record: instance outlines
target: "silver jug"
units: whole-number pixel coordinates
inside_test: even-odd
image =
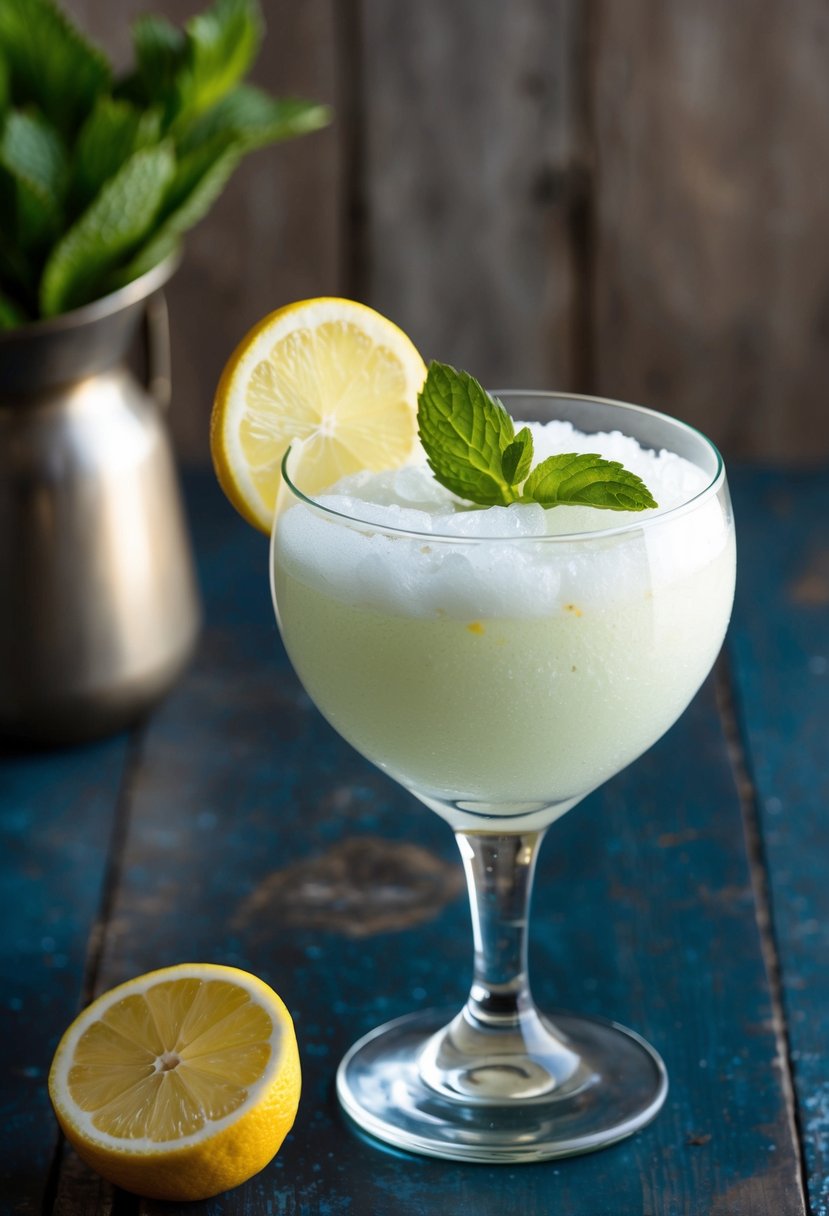
[[[163,408],[169,395],[169,340],[162,286],[176,267],[171,259],[115,293],[59,317],[0,333],[0,736],[40,743],[71,742],[115,731],[142,714],[169,688],[190,656],[198,630],[199,610],[193,565]],[[126,360],[143,323],[147,336],[148,386],[142,386]]]

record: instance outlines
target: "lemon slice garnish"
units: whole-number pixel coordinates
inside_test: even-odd
[[[285,452],[294,440],[302,440],[301,472],[293,466],[300,488],[307,494],[317,493],[347,474],[363,469],[375,470],[398,467],[411,457],[417,446],[417,397],[427,370],[416,348],[400,329],[372,309],[349,299],[320,298],[294,303],[268,315],[245,336],[228,361],[218,385],[211,422],[211,451],[218,478],[228,498],[247,520],[265,532],[270,532],[280,481],[280,465]]]

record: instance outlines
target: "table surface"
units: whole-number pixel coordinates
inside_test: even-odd
[[[672,1083],[666,1106],[653,1124],[623,1144],[583,1158],[514,1167],[446,1163],[385,1150],[358,1136],[340,1115],[333,1092],[335,1062],[355,1037],[380,1022],[425,1004],[461,1004],[470,970],[470,925],[451,831],[337,738],[303,694],[282,652],[269,603],[266,543],[235,516],[205,473],[188,478],[188,497],[206,614],[199,653],[178,687],[141,727],[105,742],[56,753],[0,755],[0,872],[3,1076],[0,1180],[3,1211],[18,1213],[162,1213],[176,1208],[129,1197],[97,1179],[59,1139],[46,1094],[47,1068],[60,1033],[89,997],[141,972],[180,961],[209,960],[248,968],[274,984],[295,1015],[305,1083],[298,1120],[276,1161],[238,1190],[181,1210],[285,1216],[492,1214],[785,1216],[829,1214],[829,1069],[825,1064],[829,1018],[829,820],[829,474],[737,469],[732,479],[739,534],[740,575],[734,620],[720,665],[677,725],[647,754],[551,828],[539,865],[531,928],[531,965],[538,1002],[612,1017],[641,1031],[664,1055]]]

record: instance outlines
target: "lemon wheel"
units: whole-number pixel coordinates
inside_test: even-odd
[[[292,470],[304,492],[314,494],[355,470],[393,468],[405,463],[417,448],[417,396],[427,372],[423,360],[408,337],[391,322],[366,306],[348,299],[320,298],[294,303],[268,315],[245,336],[229,360],[218,385],[211,421],[210,443],[215,469],[225,494],[247,520],[265,532],[270,531],[279,489],[281,460],[292,441],[301,440],[301,467]]]

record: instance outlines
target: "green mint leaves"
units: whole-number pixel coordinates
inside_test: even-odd
[[[420,437],[430,466],[438,481],[459,496],[482,505],[506,505],[519,497],[511,485],[518,463],[510,456],[506,476],[502,457],[515,439],[512,420],[499,402],[494,399],[468,374],[436,362],[432,362],[418,400],[418,424]]]
[[[514,502],[536,502],[547,508],[563,505],[584,505],[618,511],[639,511],[658,506],[642,480],[615,461],[606,460],[598,455],[569,453],[549,457],[532,469],[533,445],[530,430],[525,426],[516,435],[512,419],[498,400],[488,394],[472,376],[439,362],[432,362],[418,400],[418,430],[430,468],[439,482],[460,497],[482,506],[506,506]]]
[[[533,470],[523,487],[523,499],[537,502],[546,508],[562,505],[584,505],[618,511],[639,511],[659,506],[641,479],[624,468],[620,462],[607,460],[595,454],[572,454],[551,455]]]
[[[327,107],[295,98],[279,98],[245,82],[265,33],[261,0],[215,0],[180,28],[162,17],[142,16],[132,26],[134,67],[118,78],[102,53],[83,36],[67,14],[68,0],[0,0],[0,330],[80,306],[131,281],[177,249],[185,232],[206,214],[243,156],[264,145],[306,134],[329,123]]]

